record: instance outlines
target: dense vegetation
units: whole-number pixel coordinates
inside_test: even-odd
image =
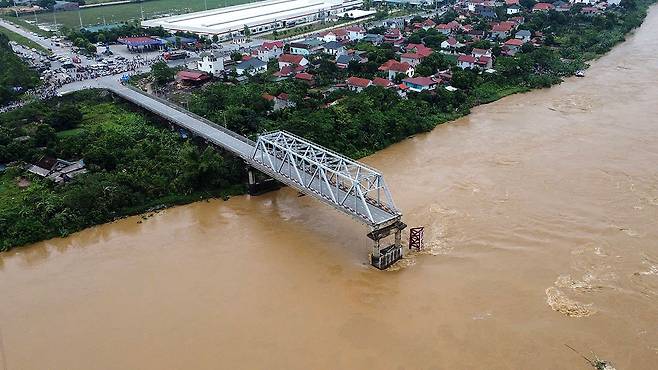
[[[39,81],[38,74],[34,71],[28,68],[12,50],[9,44],[9,39],[4,34],[0,33],[0,106],[12,100],[23,90],[31,88],[37,85]]]
[[[190,202],[201,198],[221,196],[242,192],[242,180],[243,170],[241,162],[229,156],[223,157],[213,149],[180,139],[176,133],[153,124],[153,120],[133,111],[126,105],[114,102],[93,91],[49,102],[36,103],[0,116],[0,163],[21,162],[34,163],[45,155],[72,160],[83,158],[90,172],[76,177],[69,183],[57,186],[48,180],[29,175],[17,166],[10,166],[0,177],[0,250],[57,236],[63,236],[75,231],[125,215],[141,212],[153,206]],[[19,189],[18,180],[23,175],[32,183],[26,189]]]
[[[260,132],[281,129],[295,133],[349,156],[358,158],[383,148],[416,133],[431,130],[436,124],[456,117],[453,100],[461,94],[453,94],[445,90],[441,91],[442,97],[425,94],[419,99],[403,99],[394,91],[378,87],[371,87],[359,93],[340,90],[326,96],[302,83],[289,81],[275,84],[252,83],[241,85],[226,85],[214,84],[197,93],[190,99],[189,109],[216,122],[225,124],[231,130],[253,138]],[[261,96],[266,92],[275,95],[284,92],[297,104],[296,108],[271,112],[272,104]],[[327,103],[337,100],[338,104],[327,107]],[[438,105],[446,109],[435,109]]]

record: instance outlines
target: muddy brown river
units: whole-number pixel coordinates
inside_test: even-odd
[[[143,221],[133,217],[0,255],[0,352],[5,370],[187,369],[588,369],[590,365],[564,345],[613,362],[618,369],[658,369],[658,8],[654,7],[643,26],[628,41],[592,65],[586,78],[570,80],[554,88],[513,96],[474,110],[472,115],[402,142],[366,159],[368,163],[383,171],[409,226],[426,226],[426,251],[409,255],[390,271],[381,272],[366,264],[368,250],[367,230],[346,216],[289,189],[254,197],[238,197],[172,208]]]

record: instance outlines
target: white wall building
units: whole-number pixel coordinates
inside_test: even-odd
[[[364,0],[267,0],[246,4],[233,6],[181,15],[146,20],[141,22],[142,27],[161,27],[172,32],[183,31],[208,36],[217,35],[224,41],[238,35],[242,35],[246,26],[252,34],[270,32],[277,29],[289,28],[301,24],[315,22],[326,19],[349,10],[358,8],[362,6]]]
[[[197,61],[197,65],[196,69],[217,76],[221,74],[224,70],[223,57],[219,53],[213,52],[206,52],[201,54],[201,59]]]

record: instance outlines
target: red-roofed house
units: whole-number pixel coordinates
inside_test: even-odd
[[[288,94],[281,92],[274,100],[274,111],[290,107],[295,107],[296,103],[290,99]]]
[[[204,72],[196,71],[183,70],[178,72],[176,76],[178,80],[185,84],[195,85],[204,83],[212,78],[208,74]]]
[[[517,27],[516,23],[508,21],[504,21],[493,25],[491,33],[493,38],[504,39],[510,36],[512,31]]]
[[[343,41],[348,39],[348,31],[345,29],[340,28],[342,29],[337,29],[326,31],[321,32],[320,31],[319,36],[324,42],[339,41]]]
[[[402,53],[400,57],[402,63],[407,63],[414,67],[418,65],[422,60],[425,56],[415,53]]]
[[[517,39],[511,39],[506,41],[503,45],[502,50],[503,48],[503,53],[507,55],[512,56],[519,52],[524,43],[523,40]]]
[[[279,79],[283,79],[288,77],[292,77],[298,73],[302,72],[306,69],[304,66],[292,65],[287,65],[289,66],[285,66],[278,71],[272,74],[275,76],[279,78]]]
[[[278,57],[279,70],[284,69],[282,68],[290,66],[294,67],[299,66],[305,67],[308,63],[308,60],[302,55],[283,54]]]
[[[488,69],[492,68],[493,64],[493,60],[492,57],[488,56],[482,56],[478,58],[477,59],[476,64],[478,68],[484,69]]]
[[[493,63],[492,50],[490,49],[482,49],[474,48],[470,54],[476,59],[476,65],[480,68],[485,69],[489,69],[493,67]]]
[[[581,10],[581,14],[588,15],[595,15],[601,12],[600,11],[600,10],[594,7],[583,7]]]
[[[356,25],[352,26],[350,26],[346,28],[347,33],[349,41],[356,41],[360,40],[364,38],[366,34],[366,30],[363,27]]]
[[[433,50],[430,48],[422,44],[415,44],[411,43],[406,46],[406,51],[409,52],[416,53],[422,56],[422,57],[426,57],[432,54]]]
[[[456,53],[456,50],[464,46],[464,44],[460,43],[458,40],[453,37],[449,37],[449,38],[441,43],[441,47],[445,52],[446,53],[451,54]]]
[[[471,55],[475,57],[475,58],[479,58],[483,56],[490,57],[492,56],[492,50],[490,49],[485,49],[476,48],[472,49]]]
[[[349,77],[346,81],[346,84],[349,90],[354,91],[360,92],[364,89],[372,85],[372,81],[368,79],[352,76],[353,77]]]
[[[428,90],[434,90],[438,83],[433,78],[429,77],[415,77],[411,78],[407,78],[403,80],[403,83],[412,91],[416,92],[420,92]]]
[[[553,4],[547,3],[538,3],[534,5],[532,9],[532,12],[543,12],[553,10],[555,10],[555,6]]]
[[[308,73],[304,72],[300,72],[295,75],[295,79],[298,80],[302,81],[308,84],[308,85],[312,85],[315,83],[315,79],[314,76]]]
[[[419,25],[425,30],[427,30],[436,26],[436,24],[433,20],[428,18]]]
[[[439,32],[445,35],[448,35],[452,33],[456,32],[460,30],[461,26],[458,22],[454,21],[452,21],[446,24],[440,24],[436,27]]]
[[[379,86],[381,87],[388,88],[394,86],[394,84],[389,80],[384,78],[378,77],[377,77],[372,80],[373,85]]]
[[[458,66],[463,69],[471,68],[475,68],[476,66],[477,59],[471,55],[460,55],[458,58]]]
[[[277,58],[283,54],[284,48],[284,41],[275,41],[273,42],[265,42],[259,47],[252,52],[252,56],[256,57],[260,59],[265,62],[269,61],[272,58]]]
[[[398,74],[406,74],[409,78],[413,76],[415,70],[413,66],[408,63],[404,62],[399,62],[395,60],[390,60],[382,64],[377,70],[382,71],[388,72],[388,76],[389,80],[393,80]]]
[[[396,28],[395,28],[388,30],[384,35],[384,43],[389,43],[395,45],[400,45],[403,43],[404,39],[400,30]]]

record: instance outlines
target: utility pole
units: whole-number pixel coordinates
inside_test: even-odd
[[[53,8],[53,14],[54,22],[55,30],[57,30],[57,25],[56,14],[56,10],[57,9]]]
[[[204,0],[205,8],[206,12],[208,9],[207,0]]]
[[[142,2],[140,0],[140,8],[141,20],[144,21],[144,14]]]
[[[78,10],[79,19],[80,25],[81,30],[83,27],[82,19],[81,17],[81,13],[79,9]]]

